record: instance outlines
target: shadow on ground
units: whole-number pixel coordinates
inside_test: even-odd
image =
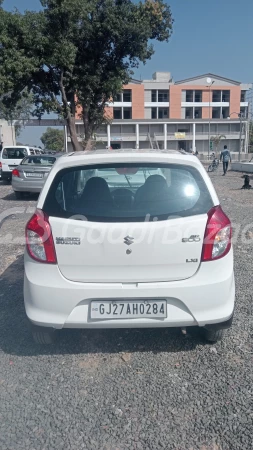
[[[17,200],[14,192],[10,193],[12,194],[9,194],[2,198],[2,200],[9,201],[21,202],[24,201],[37,201],[39,196],[39,194],[35,193],[25,193],[23,197],[19,200]]]
[[[200,332],[197,328],[191,328],[190,333],[187,337],[183,336],[179,329],[127,329],[105,330],[75,330],[67,329],[56,332],[56,342],[50,346],[41,346],[34,343],[31,334],[28,320],[26,316],[23,301],[23,257],[18,257],[16,261],[10,265],[0,277],[1,292],[0,293],[0,347],[4,353],[20,356],[30,356],[48,354],[48,355],[63,354],[109,353],[130,352],[151,352],[155,353],[164,352],[172,352],[189,351],[195,348],[199,344],[203,342]]]

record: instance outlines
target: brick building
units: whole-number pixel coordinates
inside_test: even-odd
[[[241,140],[241,150],[247,152],[248,144],[248,113],[249,105],[247,101],[247,91],[253,86],[212,74],[206,74],[183,80],[174,82],[169,72],[156,72],[151,80],[133,80],[121,90],[113,102],[108,105],[107,114],[112,119],[110,124],[101,126],[96,135],[97,147],[111,146],[115,148],[166,148],[171,149],[182,148],[190,152],[194,147],[200,153],[208,153],[210,137],[221,134],[225,136],[221,144],[227,144],[232,152],[238,152]],[[83,126],[81,120],[77,116],[76,121],[78,133],[81,140],[83,135]]]

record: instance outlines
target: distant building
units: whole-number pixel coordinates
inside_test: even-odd
[[[227,145],[232,152],[238,152],[240,140],[240,126],[242,130],[242,151],[247,152],[248,144],[248,109],[247,92],[253,85],[242,83],[210,73],[179,81],[174,82],[169,72],[156,72],[150,80],[133,80],[127,85],[123,86],[122,92],[118,94],[114,102],[109,104],[107,108],[107,114],[112,120],[111,125],[102,125],[96,134],[97,148],[102,148],[106,146],[114,148],[161,148],[174,149],[180,148],[190,151],[194,148],[200,153],[208,153],[209,137],[220,134],[227,136],[221,143]],[[83,122],[76,115],[76,122],[79,139],[82,140],[84,132]]]
[[[3,142],[4,147],[5,146],[9,146],[16,145],[15,128],[15,127],[10,125],[7,121],[3,120],[0,120],[0,141]]]

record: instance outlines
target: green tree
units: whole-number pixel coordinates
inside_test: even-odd
[[[77,107],[84,123],[85,135],[85,147],[89,146],[93,134],[101,123],[105,120],[105,108],[107,104],[130,78],[134,69],[152,57],[154,50],[151,41],[168,41],[171,34],[173,21],[169,7],[164,0],[146,0],[138,3],[128,0],[40,0],[44,10],[37,13],[28,11],[23,15],[16,11],[9,13],[0,8],[0,36],[2,44],[0,48],[0,92],[11,92],[11,99],[14,105],[21,96],[25,86],[32,93],[36,107],[36,116],[40,117],[46,112],[56,112],[67,121],[74,151],[80,149],[75,126],[75,118]]]
[[[219,150],[220,143],[222,139],[226,139],[226,136],[222,134],[214,136],[212,136],[210,137],[210,141],[214,143],[215,148],[215,152],[216,156],[216,158]]]
[[[25,123],[33,114],[34,107],[33,102],[33,97],[26,89],[22,94],[21,98],[15,103],[13,103],[12,99],[10,94],[2,96],[2,99],[0,99],[0,118],[8,121],[12,124],[14,123],[16,138],[19,137],[21,132],[25,125]]]
[[[43,143],[45,150],[50,150],[59,152],[64,150],[64,134],[63,130],[62,130],[55,128],[48,127],[41,137],[41,142]]]

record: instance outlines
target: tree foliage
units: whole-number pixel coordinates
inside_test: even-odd
[[[0,34],[2,46],[0,48],[0,93],[10,93],[14,105],[21,98],[26,87],[33,95],[37,117],[41,117],[43,113],[53,111],[66,118],[74,150],[80,149],[75,128],[75,116],[77,112],[84,123],[86,147],[89,144],[92,134],[105,119],[105,106],[121,89],[123,84],[128,82],[134,69],[151,58],[154,52],[152,41],[168,41],[172,32],[173,21],[169,7],[164,0],[144,0],[138,3],[128,0],[40,0],[43,8],[40,12],[27,11],[23,15],[16,11],[9,13],[0,8]]]
[[[41,137],[41,141],[44,146],[45,150],[50,150],[59,152],[64,150],[64,134],[63,130],[62,130],[55,128],[48,127]]]
[[[226,136],[223,134],[219,134],[221,135],[212,136],[210,137],[210,141],[214,143],[215,147],[215,151],[216,155],[216,157],[219,149],[219,146],[222,139],[226,139]]]
[[[30,119],[33,114],[34,108],[33,100],[33,96],[26,90],[22,92],[22,95],[14,104],[11,95],[3,95],[0,101],[0,118],[8,121],[14,124],[16,137],[19,137],[20,134],[25,125],[25,122]]]

